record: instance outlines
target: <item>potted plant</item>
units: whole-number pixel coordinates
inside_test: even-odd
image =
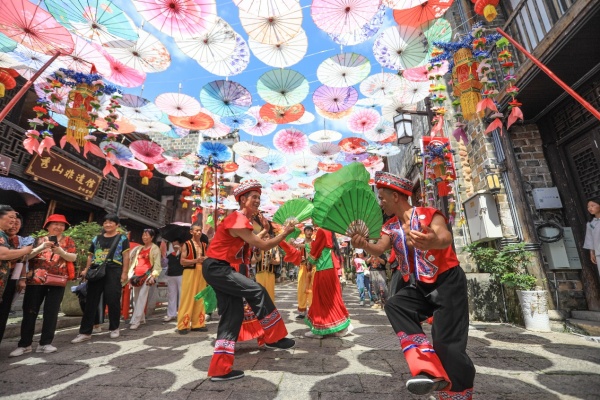
[[[500,250],[475,244],[467,245],[466,250],[482,270],[490,274],[492,279],[499,283],[504,301],[505,315],[507,315],[504,287],[516,290],[526,329],[540,331],[550,331],[547,303],[546,292],[537,286],[536,278],[526,271],[531,262],[531,253],[525,249],[525,243],[518,243],[505,246]]]

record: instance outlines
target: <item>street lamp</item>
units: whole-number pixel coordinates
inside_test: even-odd
[[[397,133],[398,144],[408,144],[412,142],[414,138],[412,131],[412,120],[411,115],[404,112],[404,110],[400,110],[399,113],[395,116],[393,118],[394,127]]]

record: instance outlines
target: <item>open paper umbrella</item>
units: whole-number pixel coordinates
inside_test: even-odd
[[[163,123],[159,121],[152,120],[143,120],[141,121],[139,120],[132,119],[128,121],[136,126],[136,131],[140,133],[166,133],[170,131],[171,127],[167,124]]]
[[[172,175],[177,175],[183,172],[184,168],[185,168],[185,164],[182,160],[178,159],[173,159],[171,160],[166,160],[160,163],[154,165],[155,169],[160,173],[167,176]]]
[[[393,135],[395,136],[395,131],[394,127],[392,123],[380,117],[380,120],[376,126],[372,129],[365,133],[366,139],[373,141],[380,141],[384,140]]]
[[[319,108],[315,108],[315,111],[321,116],[326,119],[333,120],[339,120],[344,119],[351,115],[354,111],[354,109],[350,108],[346,110],[338,112],[329,112],[322,110]]]
[[[0,52],[9,52],[15,49],[17,45],[17,42],[9,38],[5,35],[1,33],[0,34]]]
[[[386,29],[376,37],[373,46],[373,53],[376,59],[382,66],[396,71],[414,67],[424,61],[427,51],[427,47],[423,40],[423,33],[419,28],[408,26],[393,26]]]
[[[442,17],[445,12],[449,9],[454,0],[427,0],[421,4],[408,9],[394,10],[393,13],[394,20],[401,26],[412,26],[417,27],[426,22]]]
[[[235,47],[232,53],[224,59],[220,60],[198,61],[199,65],[211,73],[220,76],[233,76],[239,74],[245,70],[250,61],[250,51],[246,42],[241,35],[235,33]]]
[[[238,83],[232,81],[220,80],[216,80],[204,86],[200,93],[200,100],[203,106],[210,111],[220,116],[229,116],[243,113],[248,110],[252,103],[252,99],[248,90]]]
[[[298,120],[303,114],[305,110],[303,104],[297,104],[290,106],[279,106],[271,104],[266,104],[261,107],[259,114],[264,121],[276,124],[286,124]]]
[[[193,183],[192,180],[186,177],[182,176],[167,176],[165,179],[166,182],[174,186],[178,187],[182,187],[186,188],[192,186]]]
[[[427,1],[428,0],[383,0],[382,2],[386,7],[394,9],[406,9],[414,7],[419,5]]]
[[[317,69],[317,78],[324,84],[331,87],[347,87],[352,86],[360,82],[368,76],[371,68],[370,61],[365,57],[356,53],[343,53],[331,57],[322,62]]]
[[[191,38],[179,39],[175,41],[180,50],[190,57],[199,62],[214,62],[223,60],[230,56],[234,51],[236,46],[236,34],[232,27],[223,19],[217,18],[214,24],[208,29],[203,31]]]
[[[345,34],[362,28],[364,25],[369,23],[377,12],[381,3],[381,0],[313,0],[311,8],[311,15],[316,25],[325,32],[335,34]]]
[[[292,38],[300,31],[302,22],[302,10],[299,3],[291,6],[289,10],[285,10],[280,13],[274,10],[272,14],[257,15],[246,12],[240,11],[239,18],[242,25],[248,34],[249,38],[262,43],[271,44],[286,42]]]
[[[200,103],[192,97],[181,93],[171,92],[173,93],[164,93],[156,97],[155,104],[159,109],[170,116],[179,117],[192,116],[200,112],[201,108]]]
[[[231,132],[231,128],[227,125],[215,119],[214,124],[211,128],[200,131],[203,136],[215,139],[218,139],[226,136]]]
[[[307,172],[312,171],[318,167],[319,162],[316,158],[312,157],[307,157],[303,156],[296,159],[292,160],[290,167],[291,171],[296,171]]]
[[[304,171],[292,170],[291,172],[292,176],[296,177],[303,178],[314,176],[322,172],[317,168],[313,169],[315,170],[308,171]]]
[[[315,115],[310,112],[305,110],[304,114],[297,120],[295,121],[290,122],[291,125],[301,125],[308,124],[314,121],[315,119]]]
[[[294,178],[293,177],[293,176],[287,172],[287,169],[288,168],[282,168],[277,171],[280,171],[285,170],[286,172],[274,174],[275,171],[270,171],[268,175],[268,181],[272,183],[285,182],[287,182]]]
[[[427,40],[430,47],[437,41],[442,42],[448,42],[452,40],[452,28],[450,24],[446,19],[442,18],[437,18],[437,19],[426,22],[419,27],[423,32],[424,35]]]
[[[147,164],[157,164],[161,163],[165,161],[165,159],[162,155],[164,149],[158,144],[151,141],[143,140],[137,140],[132,142],[129,147],[134,156],[141,161]]]
[[[159,120],[162,116],[162,111],[152,102],[142,97],[131,94],[126,94],[118,101],[121,106],[117,111],[126,118],[138,120],[147,120],[152,121]]]
[[[111,73],[109,76],[105,76],[106,80],[117,85],[130,88],[140,86],[143,84],[146,78],[146,73],[127,66],[118,60],[109,55],[105,56],[110,63]]]
[[[274,191],[286,191],[290,189],[290,186],[286,183],[275,183],[271,185],[271,189]]]
[[[3,0],[0,6],[0,31],[12,40],[38,52],[54,55],[58,52],[65,54],[70,54],[74,48],[73,40],[67,29],[58,23],[50,13],[26,0]]]
[[[254,136],[264,136],[268,135],[277,129],[277,125],[263,120],[260,116],[260,106],[253,106],[246,112],[252,116],[256,119],[256,124],[250,128],[246,128],[242,127],[242,130]]]
[[[123,117],[116,120],[117,129],[116,133],[123,134],[127,134],[135,132],[138,129],[135,124]],[[103,132],[107,132],[110,128],[107,122],[104,118],[99,118],[94,121],[94,123],[98,129]],[[115,133],[113,130],[111,133]]]
[[[289,192],[285,191],[277,191],[270,193],[269,197],[273,203],[275,203],[282,204],[291,199],[291,195]]]
[[[382,146],[377,149],[373,152],[381,156],[387,157],[396,155],[400,153],[400,150],[398,146],[388,145],[384,146]]]
[[[104,51],[124,64],[134,69],[148,73],[160,72],[166,70],[172,61],[169,53],[165,46],[154,36],[147,32],[140,30],[138,39],[134,42],[125,40],[109,41],[104,44]]]
[[[69,55],[61,56],[56,59],[65,66],[65,68],[79,72],[86,73],[90,73],[92,64],[101,76],[107,76],[111,74],[110,64],[104,55],[105,53],[101,50],[97,44],[88,41],[78,36],[73,35],[74,49]]]
[[[416,110],[416,104],[410,104],[402,97],[393,97],[390,102],[382,106],[382,117],[388,121],[393,122],[394,116],[398,115],[401,110],[407,110],[412,111]]]
[[[319,162],[318,167],[321,171],[326,172],[334,172],[342,168],[342,164],[338,163],[327,163]]]
[[[377,73],[366,78],[360,85],[360,90],[362,94],[368,97],[383,98],[395,95],[402,87],[402,82],[400,78],[397,74],[387,73]]]
[[[195,130],[202,130],[209,129],[214,126],[215,122],[211,116],[203,112],[199,112],[191,116],[180,116],[182,117],[170,116],[168,117],[171,122],[175,125],[186,129]]]
[[[398,95],[405,103],[410,104],[415,104],[429,96],[429,92],[430,84],[427,82],[416,82],[410,81],[402,77],[402,87]]]
[[[341,149],[338,145],[330,142],[320,142],[310,146],[310,152],[315,155],[320,157],[325,156],[331,156],[335,155],[339,153]]]
[[[268,148],[259,144],[245,141],[241,141],[236,143],[232,146],[232,150],[237,154],[241,156],[250,156],[260,158],[265,157],[269,152]]]
[[[141,171],[146,170],[148,169],[147,165],[143,162],[136,159],[130,159],[126,160],[117,160],[116,164],[134,170]]]
[[[43,53],[31,49],[19,43],[16,48],[7,54],[20,65],[14,67],[20,75],[29,80],[51,57]],[[49,77],[55,71],[65,66],[60,61],[56,60],[42,73],[40,77],[43,78]],[[44,81],[46,79],[38,79],[38,82]]]
[[[118,142],[112,141],[104,141],[99,144],[100,148],[107,157],[108,159],[112,159],[116,161],[133,159],[134,155],[133,154],[128,147]]]
[[[101,43],[104,43],[108,41],[121,39],[134,41],[138,38],[137,33],[130,19],[120,8],[116,6],[112,0],[45,0],[44,2],[49,11],[54,15],[57,20],[72,32],[86,39]]]
[[[276,133],[273,139],[273,143],[276,148],[283,153],[288,154],[297,154],[307,149],[308,147],[308,138],[305,134],[298,130],[294,128],[289,128],[287,129],[282,129]]]
[[[350,131],[354,133],[359,133],[363,134],[368,131],[374,128],[382,117],[379,114],[376,110],[369,108],[365,108],[357,111],[348,117],[347,121],[347,125]]]
[[[233,3],[241,10],[256,15],[278,15],[290,10],[297,6],[299,0],[233,0]]]
[[[328,33],[329,36],[335,43],[346,46],[359,44],[368,40],[376,34],[383,24],[385,17],[386,7],[381,4],[377,11],[370,21],[358,29],[346,33],[336,34]]]
[[[275,150],[269,150],[269,152],[263,159],[269,166],[270,171],[271,170],[276,170],[286,165],[287,161],[286,157],[281,153]]]
[[[216,0],[133,0],[134,5],[141,16],[159,31],[173,37],[192,37],[200,34],[213,25],[217,17]]]
[[[339,132],[331,130],[320,130],[314,132],[309,135],[309,139],[313,141],[320,142],[334,142],[338,141],[342,138],[342,134]]]
[[[257,83],[257,90],[260,97],[268,103],[281,106],[290,106],[299,103],[305,99],[309,90],[308,82],[303,75],[295,71],[287,69],[276,69],[264,73],[259,79]]]
[[[229,161],[232,156],[232,151],[225,145],[221,143],[217,142],[202,142],[199,151],[199,156],[207,158],[212,157],[215,162],[222,162]]]
[[[255,156],[243,156],[238,160],[240,169],[244,168],[245,169],[249,169],[253,170],[254,174],[261,174],[265,173],[269,171],[269,167],[267,163],[261,159]]]
[[[312,99],[315,106],[322,110],[329,112],[339,112],[347,110],[353,106],[358,99],[358,92],[352,87],[348,87],[340,88],[330,87],[326,85],[322,85],[314,91]]]
[[[0,51],[0,68],[10,68],[8,69],[23,67],[20,63],[15,60],[9,53],[4,53]]]
[[[293,65],[299,62],[305,56],[308,45],[308,39],[304,30],[302,28],[295,36],[284,42],[271,44],[266,44],[250,39],[248,42],[250,48],[255,56],[261,61],[267,65],[279,68],[285,68]]]
[[[222,164],[222,168],[224,173],[228,173],[235,172],[239,167],[239,165],[237,163],[233,162],[226,162]]]
[[[372,155],[370,156],[369,156],[364,160],[361,161],[362,163],[365,167],[369,167],[380,163],[383,162],[383,159],[377,155]]]
[[[255,117],[247,113],[239,114],[238,115],[222,117],[221,122],[231,127],[231,129],[241,129],[243,130],[251,128],[256,125],[257,121]]]
[[[357,154],[365,152],[368,145],[367,141],[361,138],[355,137],[350,137],[342,140],[339,143],[341,150],[347,153],[353,154]]]
[[[360,152],[356,154],[348,153],[342,152],[344,153],[340,153],[341,158],[339,156],[340,161],[345,162],[343,163],[361,162],[365,160],[369,157],[369,154],[365,152]]]
[[[38,203],[45,203],[42,199],[22,182],[14,178],[2,177],[0,175],[0,194],[2,197],[2,203],[15,206],[25,203],[28,207]]]

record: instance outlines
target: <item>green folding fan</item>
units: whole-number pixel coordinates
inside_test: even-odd
[[[213,288],[210,285],[194,296],[196,301],[201,299],[205,299],[204,300],[205,313],[208,314],[212,313],[217,307],[217,300],[216,295]]]
[[[314,207],[310,200],[303,198],[298,198],[296,199],[288,200],[276,211],[273,217],[273,222],[283,225],[292,220],[294,224],[302,222],[310,218]]]
[[[381,209],[378,201],[373,191],[368,184],[358,180],[352,180],[339,185],[325,196],[318,192],[315,196],[312,218],[316,225],[340,234],[351,236],[358,234],[370,239],[379,238],[383,220]]]
[[[341,185],[347,182],[356,181],[363,183],[368,186],[368,183],[370,179],[370,175],[363,164],[358,162],[354,162],[347,165],[335,172],[326,174],[316,179],[314,184],[315,192],[315,201],[318,196],[326,196]]]

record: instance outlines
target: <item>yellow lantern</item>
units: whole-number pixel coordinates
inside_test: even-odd
[[[82,146],[85,144],[84,136],[88,135],[88,124],[91,119],[89,113],[92,109],[91,102],[95,99],[93,86],[85,84],[79,84],[69,92],[68,101],[65,114],[69,119],[66,134],[69,136],[74,137],[78,144]]]
[[[453,94],[460,98],[460,102],[463,115],[466,120],[474,120],[477,116],[476,108],[481,98],[481,90],[483,85],[479,80],[477,71],[478,65],[470,49],[466,48],[460,48],[454,55],[454,67],[452,71],[453,87]],[[483,117],[483,111],[478,116]]]

